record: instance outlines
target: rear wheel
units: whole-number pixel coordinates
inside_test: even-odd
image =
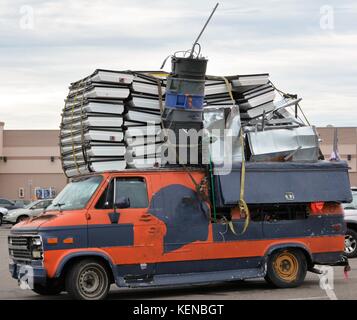
[[[353,258],[357,256],[357,232],[351,229],[347,229],[347,231],[345,237],[345,253],[348,258]]]
[[[101,263],[97,261],[93,260],[89,260],[85,259],[87,260],[80,261],[73,265],[67,274],[66,279],[66,291],[74,298],[78,300],[100,300],[105,299],[107,295],[109,290],[110,284],[108,273],[106,267]]]
[[[306,276],[307,270],[307,263],[305,255],[300,250],[292,249],[287,249],[274,252],[269,256],[267,264],[267,273],[265,279],[268,283],[276,287],[281,288],[290,288],[300,286],[303,282]]]
[[[3,216],[0,212],[0,227],[2,224],[3,220]]]

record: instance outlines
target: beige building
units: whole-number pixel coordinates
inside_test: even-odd
[[[47,189],[51,189],[56,193],[62,190],[67,180],[63,173],[61,166],[58,142],[59,130],[4,130],[4,123],[0,122],[0,198],[31,200],[35,198],[35,190],[40,188]]]
[[[63,188],[67,180],[63,173],[61,166],[59,147],[59,130],[4,130],[4,123],[0,123],[0,198],[17,199],[23,198],[27,200],[34,199],[35,195],[35,190],[39,188],[51,188],[57,193]],[[351,185],[357,186],[357,127],[349,128],[338,128],[339,151],[341,158],[347,161],[351,167],[350,172]],[[326,127],[317,129],[322,139],[321,149],[327,160],[330,157],[333,147],[334,128]]]

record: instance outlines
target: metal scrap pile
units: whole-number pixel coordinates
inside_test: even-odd
[[[163,123],[163,106],[166,97],[165,93],[167,82],[165,73],[96,70],[93,74],[81,80],[71,84],[62,115],[60,142],[63,169],[68,177],[93,171],[116,170],[123,170],[127,168],[148,168],[161,165],[162,147],[164,140]],[[224,143],[225,135],[224,129],[230,129],[233,133],[233,146],[230,157],[233,162],[242,161],[243,154],[247,161],[317,161],[319,148],[317,135],[314,128],[306,125],[298,116],[297,105],[301,99],[286,95],[278,98],[277,91],[270,81],[268,74],[230,76],[225,78],[206,76],[204,84],[204,95],[202,125],[213,138],[209,147],[209,156],[214,164],[221,163],[226,155]],[[243,153],[239,137],[241,131],[244,135],[245,149]]]
[[[239,136],[240,127],[244,136],[244,156],[247,161],[317,161],[319,153],[319,140],[316,130],[300,117],[301,113],[299,105],[301,99],[294,95],[284,94],[271,83],[268,74],[255,74],[226,77],[221,80],[207,80],[204,112],[205,128],[219,128],[221,133],[225,129],[234,127],[233,135]],[[214,147],[216,143],[222,148],[222,140],[224,136],[216,137],[216,141],[212,144],[210,156],[218,162],[223,162],[222,150]],[[238,139],[234,139],[232,151],[233,163],[241,161],[243,156]],[[228,93],[226,81],[230,83],[232,97]],[[235,116],[232,115],[234,109]]]

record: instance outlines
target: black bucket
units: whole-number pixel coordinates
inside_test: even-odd
[[[172,74],[174,77],[186,79],[191,79],[204,80],[205,78],[208,60],[204,59],[177,57],[172,57]]]

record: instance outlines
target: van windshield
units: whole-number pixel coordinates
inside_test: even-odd
[[[92,176],[90,177],[86,177],[79,179],[77,179],[68,184],[58,195],[53,201],[52,204],[45,210],[47,211],[62,210],[60,211],[69,210],[83,209],[96,191],[102,180],[102,176]]]

